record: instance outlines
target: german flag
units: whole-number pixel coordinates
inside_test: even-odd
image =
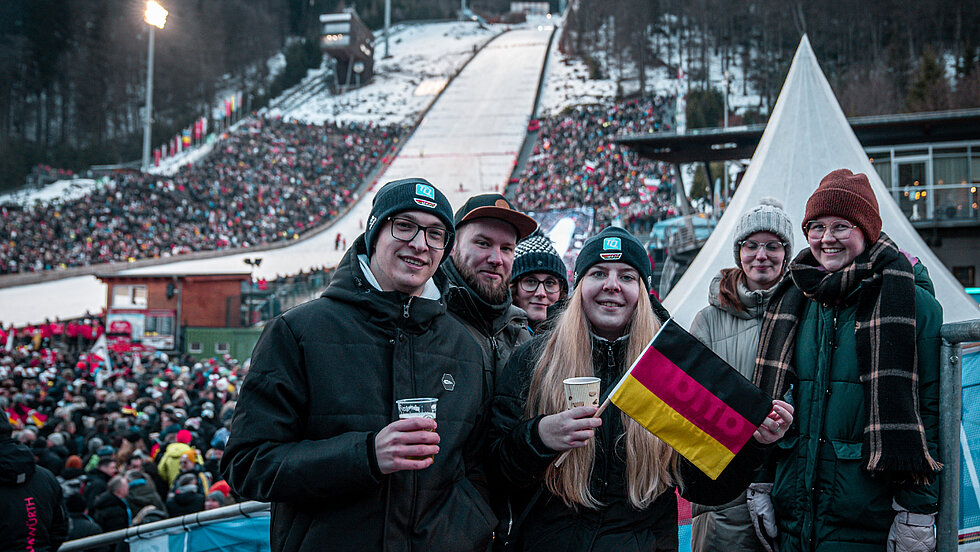
[[[625,413],[668,444],[711,478],[716,479],[762,423],[772,408],[772,399],[671,319],[664,324],[645,351],[610,392],[610,400]]]

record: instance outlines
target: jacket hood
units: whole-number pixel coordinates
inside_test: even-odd
[[[380,291],[371,285],[362,270],[358,258],[358,254],[367,254],[363,235],[361,235],[347,251],[337,268],[327,288],[321,296],[351,304],[367,314],[369,323],[388,328],[400,327],[412,333],[421,333],[427,330],[435,319],[446,312],[446,305],[443,299],[435,300],[412,296],[396,291]]]
[[[913,265],[914,285],[928,291],[935,298],[935,290],[934,285],[929,275],[926,267],[916,258],[911,258],[910,261]]]
[[[35,471],[34,457],[29,448],[11,438],[0,439],[0,486],[13,486],[23,484],[30,480]]]
[[[745,310],[738,310],[731,306],[723,306],[720,299],[720,283],[723,275],[719,273],[712,280],[709,286],[708,302],[712,306],[737,318],[746,320],[750,319],[761,318],[764,314],[769,300],[776,288],[776,284],[765,290],[749,290],[745,284],[740,280],[737,287],[738,297]]]
[[[488,327],[490,335],[495,335],[504,327],[516,320],[522,322],[524,326],[528,326],[528,320],[525,312],[512,304],[512,297],[509,290],[507,297],[504,302],[498,305],[492,305],[481,298],[478,293],[467,284],[452,262],[447,262],[442,265],[439,271],[441,287],[444,291],[452,311],[466,318],[468,322],[479,327]]]

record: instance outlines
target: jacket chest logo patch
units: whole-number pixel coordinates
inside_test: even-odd
[[[441,380],[443,386],[446,391],[453,391],[455,386],[455,381],[452,375],[448,373],[443,373]]]

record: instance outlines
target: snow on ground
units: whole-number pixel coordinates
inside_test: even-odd
[[[548,69],[547,82],[543,91],[538,115],[542,117],[558,113],[570,106],[600,103],[610,103],[616,100],[617,84],[622,85],[623,93],[629,95],[639,90],[638,69],[630,62],[621,63],[609,59],[602,47],[593,53],[602,66],[601,71],[606,78],[589,80],[589,69],[583,59],[570,57],[558,50],[558,39],[552,45]],[[652,37],[651,48],[655,51],[665,52],[669,50],[672,58],[662,60],[666,66],[648,68],[646,88],[648,93],[677,95],[677,131],[685,132],[685,96],[689,84],[687,79],[690,72],[687,61],[680,57],[678,48],[669,49]],[[742,58],[734,57],[728,67],[730,76],[729,99],[729,109],[758,108],[761,97],[750,89],[743,94],[744,69],[740,64]],[[710,84],[718,90],[724,91],[723,61],[720,55],[713,53],[708,58]],[[678,80],[677,67],[681,69],[682,78]]]
[[[413,125],[417,117],[432,101],[447,79],[462,67],[479,47],[504,30],[504,26],[491,26],[485,29],[472,22],[444,22],[419,25],[400,24],[393,27],[389,41],[390,57],[384,58],[384,40],[380,33],[376,33],[375,44],[376,49],[375,74],[370,84],[338,95],[331,94],[326,82],[333,79],[332,72],[325,68],[311,71],[303,83],[285,93],[280,107],[267,110],[268,115],[316,123],[328,121]],[[307,97],[302,88],[318,91]],[[421,95],[417,90],[424,82],[426,90]],[[301,96],[301,101],[293,101],[290,96]]]
[[[206,157],[212,150],[217,141],[210,141],[210,142],[191,148],[179,152],[173,156],[161,159],[159,166],[154,167],[146,171],[152,174],[171,176],[176,173],[179,168],[185,165],[192,164]]]
[[[413,136],[409,137],[402,152],[382,178],[389,181],[401,174],[424,175],[443,186],[450,198],[497,188],[506,182],[525,132],[545,51],[547,33],[531,28],[523,27],[506,34],[486,48],[449,87]],[[333,237],[339,232],[350,243],[361,233],[376,187],[326,231],[294,244],[267,251],[232,254],[216,258],[185,261],[178,259],[169,264],[133,270],[133,273],[186,272],[249,272],[242,258],[262,256],[263,262],[253,275],[270,279],[314,266],[334,266],[343,252],[334,250]],[[104,306],[106,287],[91,276],[80,276],[46,283],[0,289],[0,319],[17,324],[40,321],[46,318],[79,316],[86,311],[97,312]],[[447,46],[442,51],[451,51],[456,42],[450,33],[423,32],[427,39],[419,41],[420,56],[441,48],[432,41],[440,35]],[[427,70],[443,66],[443,74],[427,74],[417,78],[404,98],[409,98],[416,85],[430,78],[446,77],[452,64],[436,62],[434,53]],[[445,30],[446,23],[427,26]],[[432,96],[417,105],[426,106]],[[483,32],[484,39],[490,39],[490,33]],[[457,55],[461,57],[464,50],[457,48]]]
[[[617,89],[621,85],[624,94],[631,94],[639,90],[638,68],[632,63],[609,59],[601,45],[593,54],[601,65],[601,73],[607,78],[590,80],[588,67],[583,59],[570,57],[558,50],[558,39],[552,44],[545,83],[538,112],[539,117],[555,115],[572,106],[592,104],[610,104],[615,101]],[[662,60],[667,65],[648,69],[646,88],[647,93],[677,96],[675,132],[686,133],[686,94],[689,86],[695,86],[688,81],[691,70],[678,48],[667,48],[665,44],[657,43],[658,38],[651,38],[651,46],[654,51],[670,52],[671,58]],[[744,71],[740,57],[735,56],[728,65],[729,79],[728,105],[731,113],[747,108],[757,109],[761,98],[750,89],[743,93]],[[708,58],[708,72],[710,85],[721,92],[725,90],[723,57],[713,51]],[[686,165],[681,172],[681,179],[688,192],[693,183],[696,165]],[[746,164],[748,160],[728,164],[733,180],[738,168]]]
[[[83,178],[67,180],[60,180],[41,188],[26,188],[13,192],[0,195],[0,205],[7,203],[29,206],[37,202],[45,203],[65,201],[83,197],[95,190],[98,185],[98,180]]]
[[[506,28],[499,26],[483,29],[473,23],[436,23],[398,27],[390,40],[392,58],[383,59],[383,41],[379,40],[377,74],[372,84],[339,96],[332,95],[321,77],[330,72],[326,69],[313,70],[300,85],[284,93],[268,114],[319,123],[328,120],[412,124],[437,95],[442,82],[462,67],[478,48]],[[85,310],[98,310],[104,298],[104,286],[91,277],[79,277],[46,284],[42,287],[27,286],[0,290],[0,304],[5,304],[1,318],[18,322],[39,321],[45,317],[79,315]],[[617,79],[589,80],[584,62],[566,59],[557,49],[555,39],[539,113],[543,116],[580,103],[613,102]],[[502,78],[529,85],[536,81],[537,70],[533,68],[514,69],[522,63],[496,61],[479,76],[464,77],[460,85],[465,86],[467,82]],[[23,201],[63,199],[83,194],[97,184],[79,179],[58,182],[44,189],[23,194]],[[434,167],[421,167],[422,162],[446,161],[471,145],[460,144],[450,154],[436,155],[440,149],[431,143],[423,148],[420,144],[407,149],[413,174],[437,174]],[[154,171],[167,174],[206,155],[213,146],[206,145],[183,152]],[[664,94],[678,91],[678,80],[665,69],[650,72],[649,91]],[[522,135],[529,112],[518,113],[525,100],[508,99],[516,110],[507,118],[507,136],[513,131]],[[330,232],[340,229],[350,240],[359,233],[358,224],[365,214],[355,209]],[[470,158],[478,159],[483,171],[488,172],[490,160],[513,155],[512,147],[501,153],[499,145]],[[313,265],[336,263],[330,247],[323,246],[303,255]],[[489,124],[472,122],[485,111],[468,103],[459,105],[465,113],[455,115],[456,119],[469,120],[472,128],[490,128]],[[462,194],[485,190],[480,178],[438,177],[439,182],[468,182]],[[224,270],[243,269],[241,260],[233,255],[222,260],[210,260]],[[279,274],[295,272],[296,266],[274,267],[272,251],[265,253],[269,272],[279,268]],[[518,55],[516,48],[527,48],[532,41],[521,39],[513,45],[500,44],[491,50],[510,48]],[[40,306],[35,299],[43,288],[45,296],[60,298]],[[553,22],[539,22],[526,26],[541,31]],[[472,164],[454,159],[448,165],[463,167]],[[452,116],[445,120],[446,129],[435,133],[445,135],[453,120]],[[421,84],[431,95],[416,95]],[[471,90],[462,96],[476,98],[478,94]],[[386,177],[392,177],[396,171],[393,165]],[[167,268],[184,270],[183,264]],[[263,273],[273,279],[277,272]],[[431,127],[438,119],[433,112]],[[504,76],[508,68],[513,75]]]
[[[399,24],[392,27],[392,35],[389,40],[391,57],[384,58],[384,41],[379,32],[376,37],[376,53],[375,76],[371,83],[359,89],[336,95],[332,95],[325,80],[332,79],[332,71],[324,67],[310,71],[303,82],[283,93],[264,114],[317,123],[332,121],[412,125],[420,113],[432,102],[448,78],[467,62],[475,50],[504,30],[505,26],[493,25],[485,29],[472,22],[443,22],[424,24]],[[538,116],[542,117],[559,113],[570,106],[614,102],[617,86],[616,64],[604,62],[603,72],[608,78],[590,80],[588,68],[582,59],[569,57],[558,50],[557,36],[552,45]],[[0,196],[0,203],[11,202],[26,205],[35,201],[66,200],[83,196],[95,187],[95,182],[86,178],[57,182],[39,190],[25,190]],[[680,132],[684,131],[684,93],[688,84],[666,67],[648,70],[648,92],[662,94],[679,93],[677,124]],[[151,170],[153,174],[171,175],[182,166],[199,160],[211,152],[214,141],[162,160],[160,166]],[[729,67],[732,78],[729,99],[730,109],[759,106],[759,97],[755,94],[741,95],[742,69],[737,60]],[[721,56],[709,57],[709,73],[712,86],[723,89]],[[638,87],[635,67],[624,64],[623,87],[628,92]],[[562,24],[561,18],[539,21],[540,25]],[[665,60],[672,66],[680,62],[685,75],[687,71],[681,59]]]

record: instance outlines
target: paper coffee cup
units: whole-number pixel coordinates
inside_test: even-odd
[[[599,406],[600,378],[596,377],[575,377],[563,380],[567,407],[569,409],[580,406]]]

